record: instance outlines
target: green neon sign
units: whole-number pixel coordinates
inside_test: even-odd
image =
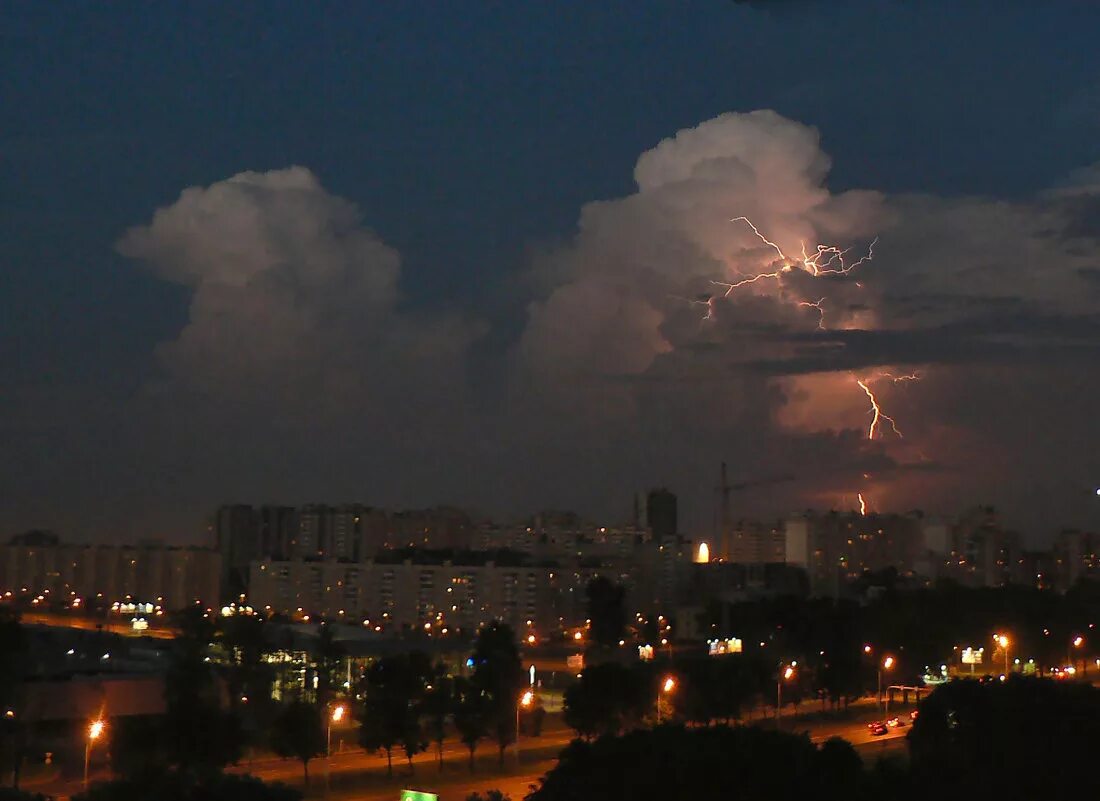
[[[436,794],[413,790],[406,789],[401,791],[401,795],[399,801],[438,801],[438,795]]]

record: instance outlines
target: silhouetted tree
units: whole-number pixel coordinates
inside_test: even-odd
[[[617,663],[605,663],[590,666],[583,671],[579,680],[566,688],[564,695],[564,721],[584,738],[617,733],[640,720],[651,699],[647,698],[647,686],[640,670],[627,668]]]
[[[958,681],[943,685],[921,704],[920,714],[909,734],[911,766],[917,786],[923,793],[965,798],[1018,800],[1042,798],[1072,798],[1095,783],[1094,744],[1100,736],[1100,690],[1090,685],[1014,676],[1007,682]]]
[[[431,741],[436,744],[439,767],[442,771],[443,759],[443,744],[446,734],[446,722],[454,707],[454,681],[447,676],[442,665],[437,665],[433,670],[430,689],[426,691],[419,710],[427,722],[427,731]]]
[[[23,706],[24,695],[22,686],[27,674],[30,643],[27,632],[21,625],[18,614],[5,609],[0,611],[0,755],[6,757],[12,787],[18,789],[26,735],[26,724]]]
[[[315,705],[300,700],[291,702],[283,707],[275,718],[271,735],[271,746],[275,753],[285,758],[295,758],[302,762],[304,781],[308,787],[309,781],[308,764],[312,759],[325,754],[326,740],[325,724],[320,709]]]
[[[73,801],[188,801],[299,801],[303,795],[298,790],[279,783],[266,783],[252,776],[214,773],[204,777],[197,777],[192,773],[180,773],[173,770],[149,775],[140,778],[126,778],[114,781],[96,783],[86,791],[73,796]]]
[[[485,700],[491,726],[499,747],[499,762],[503,765],[505,748],[515,739],[515,717],[521,689],[524,685],[524,673],[514,635],[510,627],[503,623],[495,622],[481,629],[473,653],[474,669],[472,681],[475,688],[480,691]]]
[[[222,708],[225,697],[224,689],[207,657],[214,634],[214,624],[210,617],[200,606],[193,606],[175,615],[180,634],[173,642],[173,652],[165,680],[165,694],[167,710],[164,720],[165,743],[170,761],[184,771],[194,771],[200,774],[216,771],[238,760],[241,752],[241,738],[239,718]]]
[[[370,667],[366,674],[362,687],[364,694],[364,710],[360,730],[360,744],[369,751],[384,750],[387,756],[388,773],[392,776],[392,750],[399,745],[403,747],[412,770],[412,757],[426,747],[419,720],[420,708],[432,671],[430,661],[422,652],[385,657]]]
[[[638,729],[619,737],[607,736],[591,742],[576,740],[562,751],[558,764],[543,778],[541,786],[528,796],[529,801],[590,801],[635,798],[687,801],[702,798],[719,798],[735,801],[763,798],[772,801],[804,801],[808,798],[861,798],[863,773],[852,774],[849,753],[835,744],[820,752],[807,737],[753,727],[730,728],[723,726],[686,729],[671,724],[653,729]]]
[[[475,766],[475,753],[478,742],[488,736],[491,724],[491,711],[488,698],[484,691],[468,678],[458,678],[455,683],[455,689],[453,713],[455,726],[459,734],[460,739],[469,751],[469,767],[472,773]]]

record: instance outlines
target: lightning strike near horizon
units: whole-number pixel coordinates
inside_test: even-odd
[[[866,502],[862,493],[857,493],[860,511],[861,516],[866,516],[867,510],[867,506]]]
[[[866,382],[860,379],[856,379],[857,384],[867,396],[871,404],[871,408],[869,411],[872,415],[872,419],[868,429],[867,440],[873,440],[882,420],[889,422],[892,429],[899,438],[903,436],[896,423],[893,418],[883,412],[874,394]]]

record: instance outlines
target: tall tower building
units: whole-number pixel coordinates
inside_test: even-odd
[[[223,506],[217,510],[215,525],[217,548],[221,557],[221,590],[223,597],[231,599],[246,591],[248,584],[248,572],[249,564],[260,556],[257,518],[254,508],[249,505],[238,504]]]
[[[660,543],[676,541],[678,533],[678,518],[677,499],[676,495],[664,488],[659,488],[650,491],[647,496],[646,509],[646,518],[654,539]]]

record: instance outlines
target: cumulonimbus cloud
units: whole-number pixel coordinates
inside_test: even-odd
[[[1100,466],[1074,429],[1100,400],[1094,359],[1100,222],[1094,173],[1081,172],[1072,183],[1025,202],[829,190],[829,161],[815,129],[768,111],[720,116],[674,135],[638,157],[633,194],[584,206],[575,236],[527,265],[541,293],[528,301],[526,325],[486,375],[474,372],[469,355],[485,324],[460,311],[428,313],[402,304],[400,256],[365,225],[353,203],[332,195],[304,168],[240,174],[206,187],[193,187],[120,240],[118,250],[192,292],[188,324],[160,350],[170,390],[204,400],[209,415],[231,402],[249,409],[260,423],[277,417],[354,433],[356,443],[368,443],[376,464],[397,465],[412,481],[450,482],[489,509],[574,501],[599,507],[649,482],[670,482],[707,517],[716,463],[727,459],[740,479],[781,473],[797,476],[761,503],[758,495],[744,498],[746,511],[776,511],[796,505],[854,505],[856,491],[867,491],[880,507],[945,509],[968,500],[1012,503],[1022,474],[1066,487]],[[873,388],[904,437],[885,425],[868,440],[871,409],[859,379]],[[447,453],[461,468],[424,472],[409,445]],[[1049,501],[1065,507],[1067,495],[1055,487]]]

